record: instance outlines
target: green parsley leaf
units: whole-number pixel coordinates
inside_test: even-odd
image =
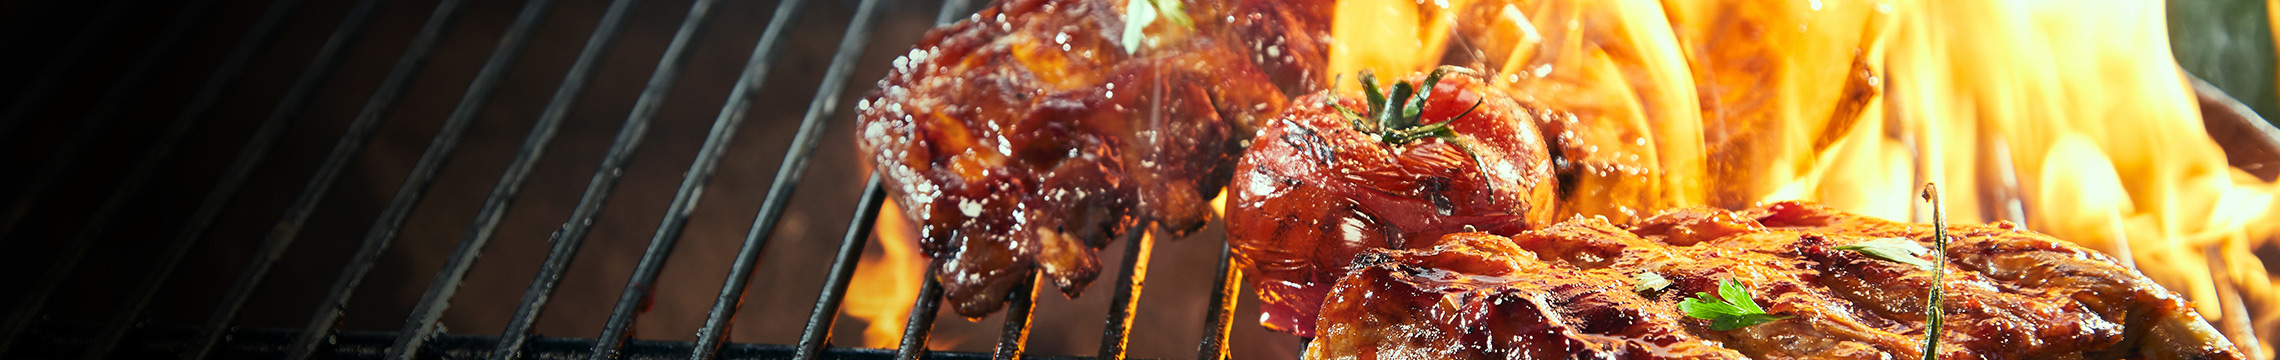
[[[1163,18],[1181,26],[1192,27],[1194,22],[1188,17],[1184,13],[1182,0],[1149,0]]]
[[[1917,256],[1931,252],[1931,250],[1912,240],[1901,238],[1879,238],[1852,244],[1836,247],[1836,249],[1854,251],[1870,257],[1911,265],[1924,270],[1930,270],[1936,265]]]
[[[1177,25],[1192,27],[1194,22],[1183,13],[1181,0],[1128,0],[1126,11],[1126,22],[1120,43],[1129,54],[1137,52],[1145,44],[1146,36],[1143,30],[1160,17]]]
[[[1639,282],[1634,287],[1634,292],[1646,292],[1659,291],[1674,284],[1666,278],[1654,272],[1649,271],[1636,274],[1632,277]]]
[[[1129,54],[1137,52],[1143,44],[1145,37],[1144,30],[1146,26],[1154,22],[1157,17],[1156,7],[1148,0],[1128,0],[1125,25],[1120,43]]]
[[[1719,294],[1715,297],[1707,293],[1697,293],[1697,297],[1683,300],[1677,305],[1687,316],[1711,321],[1711,329],[1719,331],[1726,331],[1765,323],[1791,317],[1768,314],[1752,299],[1748,289],[1741,283],[1732,279],[1722,279],[1718,290]]]

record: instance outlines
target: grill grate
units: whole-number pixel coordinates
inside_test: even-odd
[[[1035,273],[1013,292],[994,353],[928,352],[925,348],[943,291],[930,276],[922,283],[898,350],[831,347],[830,333],[886,195],[876,174],[867,182],[797,344],[728,344],[729,324],[818,143],[870,39],[881,0],[861,0],[804,115],[694,343],[633,340],[631,330],[709,180],[723,158],[805,0],[785,0],[778,3],[648,245],[595,339],[533,337],[533,328],[669,92],[681,76],[718,0],[694,0],[567,221],[563,223],[506,328],[497,336],[446,334],[437,321],[583,92],[641,0],[613,0],[466,231],[396,333],[335,330],[355,288],[375,266],[528,43],[535,28],[554,6],[556,0],[526,0],[394,196],[378,215],[304,327],[298,330],[236,329],[237,317],[348,165],[356,158],[466,7],[468,0],[440,0],[335,145],[271,229],[206,321],[196,327],[144,325],[144,311],[284,136],[286,125],[299,118],[373,22],[385,0],[359,0],[340,21],[189,216],[158,253],[154,268],[128,290],[124,307],[98,326],[42,323],[57,290],[81,268],[96,239],[112,229],[131,199],[144,189],[224,95],[253,69],[253,59],[277,37],[301,0],[275,0],[258,18],[73,236],[52,254],[49,266],[0,325],[0,355],[35,357],[79,356],[91,360],[178,352],[180,358],[392,359],[485,357],[496,360],[581,358],[592,359],[1012,359],[1019,358],[1124,359],[1153,244],[1142,227],[1130,231],[1097,356],[1045,357],[1024,354],[1038,291]],[[92,142],[150,80],[157,66],[182,45],[184,29],[204,19],[214,0],[184,2],[160,35],[92,107],[70,137],[19,188],[0,224],[0,236],[10,236]],[[110,1],[0,117],[0,136],[19,126],[70,66],[134,1]],[[1224,359],[1239,276],[1222,245],[1198,355],[1204,359]],[[948,23],[971,11],[968,0],[945,0],[936,23]],[[13,29],[4,46],[18,46]],[[42,13],[59,7],[35,6]]]

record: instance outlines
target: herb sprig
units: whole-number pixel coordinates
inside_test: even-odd
[[[1932,270],[1936,265],[1917,256],[1930,252],[1929,249],[1912,240],[1901,238],[1879,238],[1848,245],[1839,246],[1835,249],[1854,251],[1870,257],[1911,265],[1924,270]]]
[[[1921,196],[1932,204],[1932,219],[1935,227],[1934,250],[1934,266],[1932,266],[1932,280],[1926,303],[1926,335],[1923,356],[1924,360],[1933,360],[1938,358],[1937,351],[1943,328],[1943,313],[1942,304],[1944,300],[1944,266],[1938,266],[1946,263],[1946,249],[1950,240],[1947,232],[1939,195],[1935,183],[1927,183]]]
[[[1145,28],[1160,18],[1185,28],[1193,28],[1193,20],[1185,15],[1181,0],[1128,0],[1126,10],[1126,22],[1120,43],[1128,54],[1135,53],[1145,45],[1152,45],[1154,41],[1148,40],[1144,32]]]
[[[1719,331],[1727,331],[1788,318],[1792,316],[1776,316],[1768,313],[1754,301],[1748,288],[1738,281],[1730,278],[1720,280],[1717,296],[1706,293],[1697,293],[1697,297],[1683,300],[1677,305],[1687,316],[1711,321],[1710,328]]]
[[[1472,114],[1483,102],[1477,100],[1470,108],[1445,122],[1421,125],[1422,110],[1440,79],[1457,68],[1443,65],[1427,75],[1419,87],[1406,82],[1396,81],[1390,89],[1390,94],[1383,90],[1372,72],[1366,70],[1360,73],[1360,80],[1368,107],[1368,116],[1345,106],[1333,95],[1326,102],[1344,116],[1355,130],[1376,135],[1381,142],[1391,145],[1403,145],[1422,138],[1435,137],[1469,148],[1465,140],[1447,124]]]

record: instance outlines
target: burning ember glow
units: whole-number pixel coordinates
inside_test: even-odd
[[[867,324],[860,343],[864,348],[894,348],[899,344],[909,311],[916,299],[919,284],[925,279],[927,260],[917,251],[917,232],[896,203],[889,201],[884,204],[873,233],[881,251],[880,255],[865,254],[855,271],[842,310],[843,315],[863,321]]]
[[[1338,3],[1329,74],[1406,73],[1448,63],[1495,70],[1499,80],[1526,101],[1546,107],[1546,121],[1590,124],[1603,130],[1556,134],[1592,145],[1566,157],[1634,165],[1594,170],[1576,181],[1576,212],[1620,220],[1660,208],[1702,205],[1735,208],[1772,200],[1816,200],[1846,211],[1905,221],[1926,221],[1930,211],[1909,200],[1916,185],[1934,181],[1949,189],[1948,217],[1958,221],[2011,221],[2106,252],[2195,301],[2198,309],[2254,358],[2272,354],[2271,340],[2280,329],[2280,293],[2253,248],[2273,245],[2280,230],[2276,185],[2229,166],[2223,152],[2205,130],[2189,82],[2170,54],[2162,2],[2116,0],[2016,0],[1992,1],[1872,0],[1695,1],[1351,0]]]

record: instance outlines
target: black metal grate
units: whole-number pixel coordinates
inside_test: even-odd
[[[121,224],[124,208],[158,178],[161,169],[230,90],[254,68],[254,58],[276,39],[302,0],[274,0],[179,110],[70,237],[42,256],[52,259],[0,325],[0,355],[15,357],[144,358],[174,352],[181,358],[392,359],[438,358],[733,359],[939,359],[1022,358],[1037,294],[1035,274],[1013,293],[994,353],[929,352],[924,348],[941,299],[941,285],[928,277],[911,312],[900,350],[830,347],[830,332],[885,196],[878,177],[869,178],[826,275],[823,287],[796,345],[729,344],[726,334],[754,272],[825,129],[868,43],[883,0],[860,0],[729,271],[693,343],[633,340],[631,329],[715,170],[807,0],[783,0],[776,6],[672,200],[601,331],[594,339],[539,338],[531,332],[666,98],[692,57],[692,43],[702,34],[718,0],[694,0],[569,217],[553,237],[550,249],[505,329],[497,336],[449,334],[437,321],[518,194],[629,21],[640,0],[613,0],[449,257],[396,333],[344,332],[335,329],[351,297],[429,189],[556,1],[526,0],[407,177],[375,219],[325,295],[320,309],[300,330],[236,329],[238,316],[352,160],[358,156],[470,1],[440,0],[342,135],[259,245],[206,321],[194,327],[145,325],[145,310],[285,135],[286,124],[299,117],[372,24],[385,0],[357,0],[298,75],[174,235],[156,253],[155,269],[127,287],[125,305],[100,324],[59,324],[42,321],[59,289],[83,268],[95,240]],[[120,116],[122,108],[146,86],[161,63],[182,47],[184,32],[218,6],[215,0],[181,2],[159,34],[90,107],[56,148],[17,187],[0,220],[0,236],[12,235],[42,204],[73,199],[43,199]],[[112,0],[105,3],[0,113],[0,137],[30,136],[16,133],[86,51],[138,1]],[[1154,241],[1130,230],[1097,356],[1069,358],[1123,359]],[[1201,359],[1224,359],[1239,276],[1222,245],[1198,354]],[[935,21],[946,23],[972,11],[968,0],[944,0]],[[0,51],[8,51],[26,31],[16,26],[0,37]],[[60,10],[49,1],[23,9],[35,13]]]

